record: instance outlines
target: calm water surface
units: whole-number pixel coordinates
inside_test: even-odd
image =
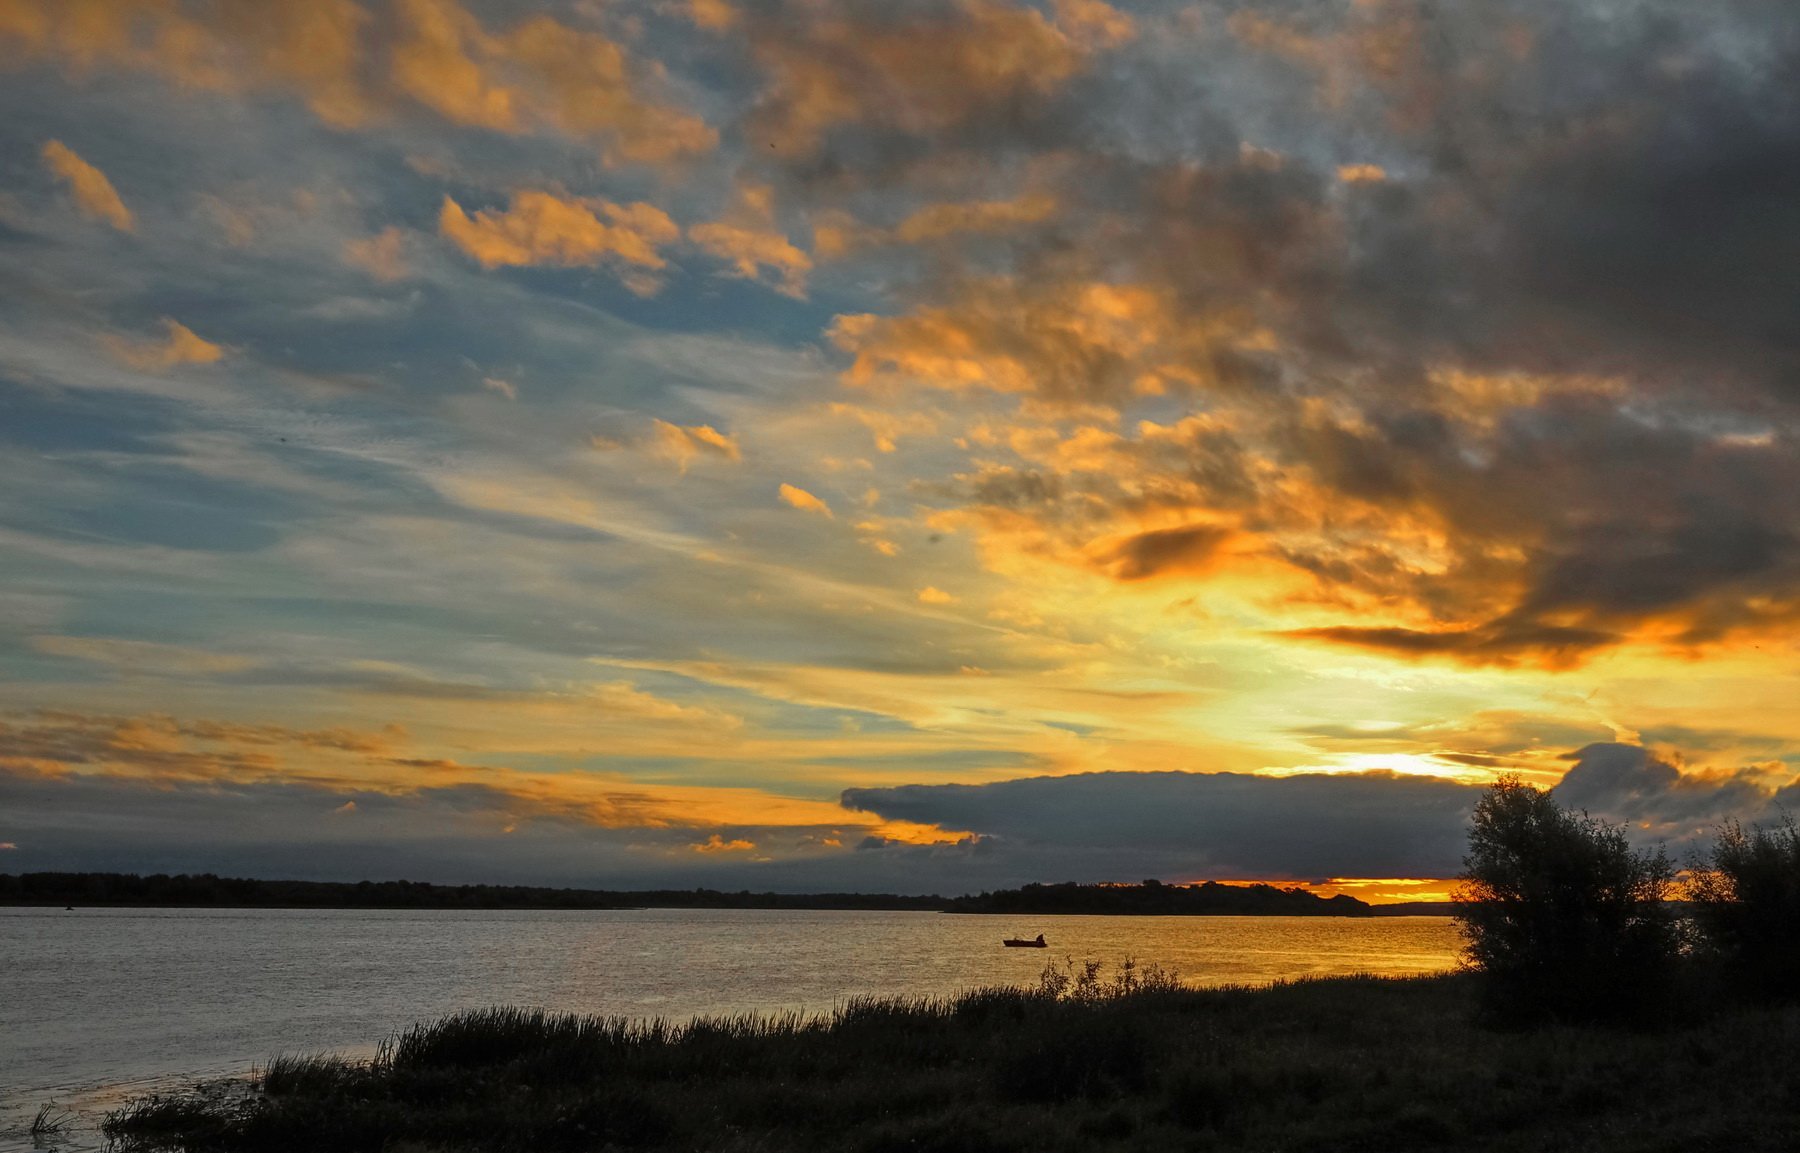
[[[1184,979],[1199,984],[1266,983],[1280,978],[1351,973],[1414,974],[1443,970],[1454,963],[1458,939],[1448,918],[995,917],[914,913],[675,910],[557,912],[18,909],[0,909],[0,1151],[93,1148],[92,1128],[82,1128],[50,1145],[34,1146],[23,1130],[41,1103],[70,1106],[85,1124],[122,1097],[197,1077],[236,1075],[280,1052],[370,1051],[384,1035],[413,1023],[481,1005],[514,1004],[639,1017],[785,1011],[826,1012],[847,998],[865,994],[948,994],[990,984],[1033,984],[1047,959],[1100,958],[1112,970],[1124,956],[1177,968]],[[1048,950],[1003,949],[1000,937],[1043,932]]]

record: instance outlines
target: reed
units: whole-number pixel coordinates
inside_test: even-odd
[[[28,1130],[28,1135],[34,1138],[58,1135],[66,1131],[75,1119],[74,1114],[48,1103],[39,1107]]]
[[[455,1016],[398,1033],[368,1062],[309,1056],[272,1061],[249,1100],[154,1098],[109,1118],[106,1130],[122,1153],[175,1149],[203,1153],[379,1153],[384,1150],[815,1150],[848,1153],[1203,1148],[1220,1150],[1589,1149],[1790,1149],[1800,1110],[1788,1071],[1800,1063],[1800,1008],[1724,1009],[1702,1021],[1650,1032],[1572,1025],[1506,1033],[1477,1025],[1478,982],[1470,975],[1296,981],[1259,989],[1199,989],[1096,971],[1065,963],[1036,987],[983,989],[948,998],[853,998],[828,1015],[726,1016],[673,1025],[500,1007]]]

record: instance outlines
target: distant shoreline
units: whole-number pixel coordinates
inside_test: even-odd
[[[218,877],[210,874],[30,873],[0,875],[0,907],[355,910],[519,910],[620,911],[664,909],[746,909],[803,911],[917,911],[1018,917],[1068,915],[1385,917],[1450,914],[1448,902],[1374,906],[1348,896],[1322,897],[1304,890],[1263,884],[1227,885],[1215,881],[1176,886],[1153,881],[1132,885],[1039,884],[966,896],[829,893],[796,894],[705,889],[683,890],[617,890],[488,885],[450,885],[405,881],[329,882]]]

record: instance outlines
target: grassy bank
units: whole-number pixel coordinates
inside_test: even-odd
[[[125,1150],[257,1151],[594,1150],[602,1149],[923,1151],[1152,1149],[1376,1151],[1411,1149],[1787,1150],[1800,1126],[1800,1009],[1721,1011],[1696,1024],[1639,1034],[1575,1027],[1506,1033],[1478,1027],[1467,977],[1329,979],[1248,991],[1073,984],[1062,989],[981,991],[947,1001],[858,1001],[826,1020],[743,1018],[674,1027],[496,1009],[418,1027],[389,1041],[371,1063],[295,1057],[270,1063],[260,1096],[147,1100],[108,1119],[107,1132]]]

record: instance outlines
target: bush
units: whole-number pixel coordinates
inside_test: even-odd
[[[1620,827],[1562,809],[1549,794],[1510,776],[1494,784],[1476,804],[1456,911],[1465,939],[1465,964],[1484,976],[1484,1003],[1491,1014],[1506,1021],[1646,1021],[1667,1003],[1679,951],[1679,938],[1667,902],[1674,872],[1665,854],[1633,852]]]
[[[1775,829],[1754,828],[1748,833],[1734,820],[1722,827],[1708,860],[1693,871],[1690,889],[1694,915],[1710,946],[1717,952],[1735,988],[1755,998],[1792,998],[1795,994],[1793,976],[1800,971],[1800,829],[1789,816]]]

